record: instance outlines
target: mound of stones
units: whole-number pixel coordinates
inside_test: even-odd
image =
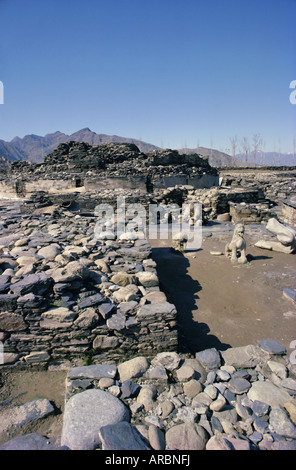
[[[195,357],[171,352],[158,353],[149,361],[144,356],[137,356],[123,362],[108,362],[75,367],[69,370],[67,374],[62,433],[54,442],[35,433],[16,438],[3,445],[1,449],[46,448],[69,450],[88,450],[99,449],[113,451],[120,450],[177,451],[198,450],[296,450],[296,390],[295,367],[290,364],[285,349],[277,340],[261,340],[255,345],[231,348],[225,351],[219,351],[213,348],[196,353]]]
[[[177,150],[156,150],[146,154],[140,151],[136,145],[125,143],[110,143],[97,145],[93,145],[83,142],[60,143],[56,150],[44,158],[44,163],[40,164],[31,164],[27,162],[14,162],[11,166],[11,175],[27,180],[33,177],[53,177],[59,179],[65,179],[67,175],[80,174],[85,172],[92,171],[99,175],[108,177],[113,176],[144,175],[162,175],[167,174],[171,175],[182,174],[203,174],[204,172],[211,175],[217,175],[217,170],[208,163],[208,159],[197,154],[188,155],[184,154],[179,154]]]

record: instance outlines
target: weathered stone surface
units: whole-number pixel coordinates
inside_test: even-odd
[[[135,301],[121,302],[118,306],[120,313],[124,314],[125,315],[131,315],[135,314],[136,309],[138,306],[138,302],[134,300]]]
[[[134,451],[147,450],[151,450],[150,446],[147,446],[135,426],[133,426],[127,422],[123,421],[116,424],[111,424],[100,428],[99,434],[102,444],[102,450],[130,450]]]
[[[22,316],[22,315],[12,313],[8,312],[0,313],[0,329],[6,331],[10,332],[17,331],[25,330],[27,327],[27,325]]]
[[[72,379],[79,378],[89,378],[93,379],[108,378],[114,378],[116,374],[117,370],[117,366],[112,364],[99,364],[95,365],[83,366],[76,367],[70,370],[68,374],[68,378]]]
[[[121,287],[119,290],[115,291],[113,295],[118,302],[126,302],[136,300],[139,291],[138,287],[134,284],[131,284],[124,287]]]
[[[284,404],[290,400],[290,395],[285,391],[281,389],[272,383],[266,381],[262,382],[258,381],[253,383],[247,394],[250,399],[254,401],[257,400],[265,403],[271,406],[284,406]]]
[[[120,286],[124,287],[130,284],[136,284],[137,282],[137,278],[135,275],[129,274],[125,272],[118,272],[112,276],[110,280],[113,283]]]
[[[19,359],[19,354],[13,353],[4,353],[2,359],[4,365],[13,364]],[[0,364],[1,366],[1,361]]]
[[[159,353],[151,360],[151,365],[155,367],[160,365],[164,366],[166,370],[172,371],[178,367],[180,363],[181,359],[181,358],[178,353],[174,352],[161,352],[163,353]]]
[[[148,360],[144,357],[140,356],[124,362],[118,365],[118,371],[120,378],[121,382],[142,376],[148,369],[149,368],[149,364]]]
[[[272,407],[270,414],[269,422],[269,426],[271,430],[279,435],[289,438],[296,439],[296,428],[289,418],[286,412],[282,408],[278,407]]]
[[[284,354],[286,353],[286,349],[279,341],[270,339],[266,339],[258,341],[259,348],[260,346],[263,350],[268,352],[272,354]]]
[[[2,311],[14,312],[14,311],[17,307],[17,301],[18,295],[12,294],[0,294],[0,311],[4,312]]]
[[[24,360],[28,363],[36,363],[45,362],[49,360],[50,358],[50,356],[47,351],[35,351],[37,352],[32,352],[28,355],[24,357]]]
[[[158,286],[159,282],[158,277],[155,273],[147,271],[145,271],[137,273],[137,276],[139,283],[145,287],[151,287]]]
[[[80,310],[81,309],[96,306],[102,303],[106,300],[104,296],[99,293],[96,294],[88,296],[79,301],[77,304]]]
[[[196,357],[198,360],[202,365],[204,367],[207,369],[215,369],[220,367],[221,363],[221,358],[219,353],[215,348],[211,348],[198,353],[196,353]]]
[[[180,368],[176,370],[176,375],[179,381],[186,381],[191,379],[195,376],[195,372],[193,368],[189,365],[187,364],[183,364]]]
[[[51,440],[37,433],[31,433],[23,436],[17,437],[7,442],[0,447],[0,450],[15,451],[25,451],[56,450],[61,450],[59,439],[53,439]]]
[[[134,382],[129,380],[123,382],[121,388],[121,397],[122,399],[125,398],[133,397],[137,395],[140,389],[140,386]]]
[[[226,400],[223,395],[219,394],[217,398],[210,404],[209,408],[213,411],[219,411],[223,410],[226,404]]]
[[[87,329],[95,327],[99,321],[99,316],[96,312],[95,309],[90,307],[80,314],[79,314],[78,318],[74,321],[74,325],[78,327],[79,328]]]
[[[1,413],[0,426],[0,432],[4,432],[8,430],[12,427],[19,427],[32,421],[34,421],[46,416],[54,412],[54,409],[49,400],[45,399],[36,399],[21,405],[10,409],[6,409]]]
[[[79,279],[83,279],[87,278],[89,274],[89,270],[84,264],[79,261],[71,261],[65,266],[54,270],[51,274],[52,277],[56,283],[70,282]]]
[[[57,244],[50,244],[50,245],[40,248],[37,253],[40,257],[41,256],[47,260],[54,260],[54,259],[60,252],[60,246]]]
[[[115,312],[116,306],[112,303],[102,303],[102,304],[98,306],[98,310],[101,316],[106,320]],[[120,313],[125,313],[120,311]]]
[[[71,397],[66,404],[64,413],[62,434],[61,439],[61,445],[69,447],[72,450],[92,450],[97,448],[101,442],[99,432],[102,427],[116,424],[122,421],[129,421],[130,415],[127,407],[118,399],[111,394],[105,391],[96,389],[91,389],[77,394]]]
[[[150,425],[148,431],[148,436],[149,442],[153,450],[159,451],[164,450],[166,445],[165,440],[165,436],[163,430],[159,429],[159,427],[154,425]]]
[[[1,276],[0,274],[0,293],[4,293],[8,291],[10,284],[10,282],[11,276],[2,274]]]
[[[192,401],[192,407],[201,414],[204,413],[212,402],[212,400],[205,392],[201,392],[194,397]]]
[[[125,315],[118,313],[114,315],[113,315],[109,318],[108,318],[106,323],[108,328],[115,330],[121,330],[125,328],[126,324],[126,319]]]
[[[146,374],[151,379],[167,380],[168,378],[167,372],[164,366],[158,366],[152,367],[154,366],[150,367]]]
[[[208,439],[208,436],[204,428],[197,424],[189,423],[175,425],[166,432],[166,437],[167,447],[171,450],[204,450]]]
[[[236,368],[247,368],[256,366],[261,358],[264,359],[269,359],[269,355],[268,355],[257,346],[251,345],[246,346],[238,347],[231,348],[225,351],[221,352],[222,357],[226,364],[233,366]]]
[[[32,274],[25,277],[19,281],[11,285],[11,291],[15,294],[20,295],[24,295],[31,292],[38,295],[42,295],[46,293],[47,290],[51,287],[52,283],[52,279],[44,272]]]
[[[149,318],[151,317],[152,318],[157,315],[173,314],[176,310],[175,306],[172,304],[168,302],[164,302],[160,303],[146,304],[139,309],[137,313],[137,316],[141,319]]]
[[[183,386],[185,395],[190,398],[194,398],[196,395],[202,391],[202,386],[200,382],[198,380],[192,379],[191,381],[185,382]]]
[[[296,398],[292,399],[286,403],[285,402],[284,406],[287,411],[292,422],[296,425]]]
[[[116,347],[120,345],[120,339],[114,336],[98,335],[94,338],[93,343],[93,348],[96,349],[115,349]]]
[[[158,303],[167,302],[167,298],[165,294],[161,291],[153,291],[151,292],[150,292],[143,297],[147,303],[152,303],[150,304]]]
[[[214,435],[207,442],[206,446],[206,450],[212,450],[210,451],[217,450],[221,451],[224,450],[234,450],[234,448],[231,443],[227,438],[225,435],[225,437],[221,435],[220,436]]]
[[[49,329],[62,328],[69,327],[72,323],[77,314],[67,308],[63,307],[59,307],[57,308],[53,308],[41,314],[40,327]]]
[[[243,378],[237,377],[233,378],[228,382],[228,387],[230,391],[236,394],[242,394],[247,392],[251,386],[250,382],[247,380]]]

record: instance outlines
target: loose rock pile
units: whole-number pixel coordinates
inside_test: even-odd
[[[64,179],[74,174],[86,174],[91,170],[103,177],[117,176],[146,175],[154,176],[187,174],[188,175],[201,175],[205,172],[210,175],[217,175],[217,170],[209,165],[208,159],[197,154],[191,155],[181,155],[175,150],[168,149],[155,151],[145,154],[141,152],[135,144],[122,144],[114,143],[95,145],[93,146],[84,142],[70,142],[60,144],[55,151],[45,157],[43,164],[30,164],[27,162],[14,162],[11,166],[11,174],[15,176],[20,176],[28,181],[32,176],[37,177],[48,177],[60,179]]]
[[[161,352],[150,361],[141,355],[120,363],[104,363],[72,368],[68,373],[66,383],[66,403],[61,437],[50,441],[46,437],[33,434],[14,439],[3,445],[1,449],[18,449],[30,446],[41,449],[46,448],[77,450],[166,450],[296,450],[296,388],[295,371],[287,358],[285,348],[276,340],[262,340],[256,345],[232,348],[225,351],[219,351],[213,348],[197,353],[194,357],[182,356],[175,352]],[[8,428],[6,417],[5,424]]]

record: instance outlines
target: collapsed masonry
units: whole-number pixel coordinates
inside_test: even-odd
[[[267,222],[270,217],[279,217],[281,222],[293,224],[295,208],[289,201],[296,193],[295,168],[261,168],[217,169],[210,166],[207,158],[197,155],[181,155],[176,151],[167,149],[144,154],[133,144],[102,144],[93,146],[83,142],[61,143],[54,152],[46,156],[43,164],[31,164],[27,162],[14,162],[9,170],[1,172],[0,181],[0,197],[20,198],[24,200],[24,211],[31,212],[38,208],[53,205],[60,205],[64,208],[76,209],[82,212],[93,211],[97,204],[106,202],[115,205],[117,197],[124,196],[128,204],[134,203],[142,205],[147,209],[150,204],[176,204],[180,206],[185,203],[200,203],[203,207],[203,223],[219,218],[245,224]]]
[[[27,162],[14,162],[11,166],[10,172],[6,172],[6,177],[0,186],[0,191],[4,191],[5,185],[10,185],[10,192],[19,191],[15,184],[20,180],[25,183],[27,196],[37,190],[62,190],[83,187],[89,191],[110,188],[120,187],[131,190],[137,190],[143,193],[149,193],[156,189],[170,187],[179,184],[189,184],[197,188],[211,187],[218,184],[218,172],[208,164],[208,159],[199,155],[181,155],[176,151],[170,150],[156,151],[146,154],[139,151],[138,147],[132,144],[102,144],[94,146],[81,142],[70,142],[68,143],[60,144],[54,152],[46,156],[43,164],[31,164]]]

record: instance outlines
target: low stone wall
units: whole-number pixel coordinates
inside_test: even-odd
[[[269,208],[267,204],[244,204],[246,203],[236,204],[230,201],[230,216],[234,224],[240,223],[247,224],[252,224],[264,222],[267,222],[270,217],[270,212]]]
[[[98,360],[115,360],[137,354],[149,357],[157,351],[173,351],[177,349],[178,338],[175,306],[167,302],[165,295],[160,291],[155,263],[150,257],[151,248],[146,239],[130,240],[106,240],[94,238],[96,218],[80,216],[60,209],[52,215],[18,217],[11,225],[7,215],[4,235],[0,239],[0,340],[4,348],[4,364],[46,364],[67,359],[76,362],[87,361],[94,357]]]

